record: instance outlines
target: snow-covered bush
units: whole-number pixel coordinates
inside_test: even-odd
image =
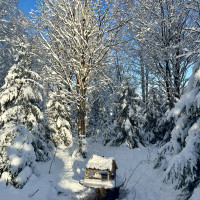
[[[175,106],[168,114],[168,120],[175,118],[175,126],[171,133],[171,137],[170,141],[163,146],[159,151],[158,156],[155,163],[155,167],[162,167],[165,171],[165,181],[169,180],[172,182],[176,182],[176,188],[186,188],[191,192],[200,179],[200,108],[200,62],[197,62],[193,68],[193,73],[189,80],[189,83],[187,91],[175,105]]]
[[[45,126],[45,118],[42,111],[43,93],[43,88],[41,84],[39,75],[28,68],[31,62],[28,52],[28,46],[25,44],[20,44],[21,48],[19,52],[16,56],[16,64],[11,67],[5,79],[5,84],[2,86],[0,94],[0,149],[1,147],[0,156],[0,174],[7,172],[10,174],[10,181],[17,187],[22,187],[28,178],[34,168],[34,163],[37,161],[47,161],[50,157],[50,151],[47,143],[49,137],[46,133],[44,126]]]
[[[130,148],[134,148],[139,146],[139,144],[145,144],[143,128],[142,128],[144,120],[142,116],[141,108],[142,104],[142,101],[138,94],[136,93],[135,89],[131,89],[128,85],[125,85],[122,92],[120,97],[119,100],[117,111],[118,116],[115,122],[114,123],[114,132],[111,132],[112,136],[111,135],[112,141],[112,145],[120,145],[124,143],[128,144]]]
[[[0,138],[0,147],[1,151],[0,156],[0,175],[1,173],[3,178],[7,173],[7,177],[5,181],[11,181],[19,187],[23,186],[32,173],[32,167],[33,169],[35,163],[36,157],[32,143],[36,142],[34,137],[26,127],[21,125],[18,125],[12,122],[10,122],[3,127],[0,132],[1,137]],[[27,172],[27,168],[28,168],[30,173],[26,173]],[[25,175],[26,174],[26,177],[24,177]]]
[[[67,146],[71,145],[72,143],[72,138],[71,127],[69,123],[69,116],[70,108],[66,101],[67,97],[65,95],[62,90],[57,91],[55,91],[59,89],[54,89],[54,91],[50,92],[49,93],[49,100],[47,104],[46,114],[48,118],[48,127],[50,132],[50,136],[55,145],[58,146],[63,144]]]

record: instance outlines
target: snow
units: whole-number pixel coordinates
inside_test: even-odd
[[[19,174],[16,179],[16,181],[18,184],[19,185],[24,185],[28,180],[32,174],[32,169],[30,167],[26,166]]]
[[[170,119],[171,117],[175,117],[175,118],[179,117],[180,114],[185,107],[186,111],[187,114],[193,104],[197,94],[198,94],[198,89],[195,89],[191,91],[186,93],[183,95],[182,96],[180,100],[176,103],[174,108],[170,111],[167,118]]]
[[[58,129],[59,128],[65,125],[65,126],[70,127],[70,125],[68,121],[60,117],[58,117],[57,124]]]
[[[127,102],[124,98],[123,102],[122,106],[121,104],[123,110],[127,105]]]
[[[130,130],[132,126],[129,119],[126,119],[125,124],[125,131],[129,131]]]
[[[92,189],[87,188],[78,183],[84,176],[85,167],[88,160],[93,154],[98,155],[103,155],[109,158],[114,157],[118,166],[117,174],[127,179],[130,177],[130,180],[124,185],[127,190],[126,194],[118,199],[124,200],[133,199],[134,192],[136,195],[136,200],[177,200],[177,195],[182,192],[179,190],[175,191],[172,184],[163,184],[163,172],[158,170],[153,169],[153,162],[157,149],[156,147],[150,148],[130,149],[126,146],[122,146],[117,148],[102,145],[102,144],[90,141],[88,147],[88,158],[84,160],[84,159],[76,155],[73,147],[67,148],[58,148],[55,159],[52,165],[50,175],[49,171],[52,160],[45,163],[36,163],[33,174],[29,177],[29,168],[24,168],[26,169],[21,176],[22,180],[29,180],[22,189],[16,189],[10,185],[6,186],[6,180],[9,174],[5,174],[0,180],[0,200],[42,200],[72,200],[85,199],[89,200],[88,196],[92,194]],[[135,170],[132,176],[130,176],[134,169]],[[198,200],[193,198],[192,200]]]
[[[112,171],[112,166],[114,158],[108,158],[96,155],[95,156],[94,154],[88,162],[86,166],[86,168],[95,169],[103,170],[107,170]]]
[[[3,172],[1,176],[1,180],[5,182],[10,181],[11,180],[10,173],[8,172]]]
[[[24,85],[22,89],[23,97],[24,98],[28,101],[29,100],[36,99],[35,96],[35,95],[32,89],[29,85]]]
[[[113,181],[104,181],[96,179],[83,179],[85,180],[81,180],[80,183],[87,186],[87,187],[98,188],[102,188],[102,187],[106,189],[114,188],[115,186],[115,182]]]
[[[109,180],[111,181],[96,179],[90,179],[86,178],[81,180],[80,181],[81,184],[87,187],[96,188],[100,188],[111,189],[116,187],[120,187],[124,184],[124,180],[119,176],[118,177],[117,175],[116,180]],[[96,177],[96,173],[95,175],[92,177]],[[102,177],[98,177],[96,178],[100,178]]]
[[[196,188],[195,189],[192,196],[191,196],[190,200],[199,200],[200,194],[200,186],[199,186]]]

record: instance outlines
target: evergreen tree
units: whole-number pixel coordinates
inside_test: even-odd
[[[72,144],[72,138],[71,127],[69,121],[70,108],[66,101],[67,98],[63,90],[59,88],[55,88],[53,91],[49,92],[49,100],[47,104],[46,114],[48,118],[48,127],[50,131],[50,136],[52,140],[56,146],[63,145],[68,146]]]
[[[163,146],[159,151],[158,156],[155,163],[155,167],[162,167],[165,171],[165,181],[170,180],[173,182],[176,181],[176,188],[185,188],[191,192],[199,181],[200,175],[200,137],[200,113],[199,109],[200,105],[200,62],[197,62],[193,69],[193,73],[189,80],[189,83],[187,91],[175,105],[175,106],[168,114],[168,120],[175,118],[175,124],[174,128],[171,133],[171,137],[170,141]]]
[[[169,128],[170,126],[169,122],[165,120],[165,114],[168,108],[166,104],[166,97],[163,92],[161,88],[151,88],[149,91],[148,98],[145,107],[143,111],[145,122],[143,127],[146,134],[146,136],[150,143],[154,143],[158,141],[166,143],[169,139],[170,130],[173,130]]]
[[[107,140],[106,137],[111,133],[112,129],[113,122],[116,116],[115,109],[113,105],[114,101],[114,98],[112,98],[116,95],[114,94],[113,93],[108,84],[108,86],[104,87],[100,86],[97,90],[93,91],[88,100],[90,106],[88,110],[88,113],[89,119],[87,119],[87,135],[93,137],[94,140],[101,140],[101,142],[103,138],[103,142],[105,145]]]
[[[112,142],[113,145],[120,145],[124,143],[126,143],[131,147],[129,148],[134,148],[139,146],[139,144],[145,144],[144,138],[143,137],[143,133],[142,126],[144,119],[143,119],[141,111],[142,101],[138,94],[136,93],[135,89],[130,88],[130,86],[126,85],[123,87],[123,91],[120,97],[118,105],[119,105],[118,109],[117,110],[118,114],[118,118],[115,122],[114,133],[114,138]]]
[[[50,151],[48,145],[48,136],[45,131],[45,118],[43,114],[43,89],[39,75],[30,69],[32,58],[29,51],[29,46],[26,42],[19,44],[19,53],[15,56],[16,62],[9,71],[5,79],[5,84],[2,86],[0,94],[0,143],[0,174],[5,177],[5,173],[7,176],[9,181],[17,187],[23,187],[23,186],[31,175],[34,169],[35,161],[47,161],[50,157]]]
[[[4,83],[4,79],[7,74],[9,69],[11,68],[15,61],[13,55],[15,55],[18,48],[18,44],[23,41],[24,35],[28,33],[27,28],[29,24],[27,19],[21,11],[17,8],[18,0],[0,0],[0,88]]]

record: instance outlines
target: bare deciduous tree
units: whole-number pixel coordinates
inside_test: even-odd
[[[88,92],[94,89],[95,85],[90,84],[92,79],[96,77],[102,77],[97,81],[93,81],[99,84],[105,84],[106,82],[105,70],[107,66],[108,62],[109,51],[116,40],[116,34],[120,26],[115,27],[112,19],[115,14],[114,9],[114,1],[108,0],[98,1],[86,0],[58,0],[54,1],[50,0],[43,0],[43,2],[39,8],[39,16],[35,15],[35,22],[38,21],[38,31],[40,35],[43,50],[48,57],[50,62],[47,67],[48,69],[48,73],[53,72],[66,86],[66,92],[69,93],[69,96],[73,96],[73,101],[75,102],[77,110],[78,130],[78,136],[80,137],[85,136],[85,127],[86,101]]]
[[[151,70],[157,73],[157,77],[160,83],[164,86],[168,101],[169,106],[172,108],[177,99],[179,99],[182,93],[187,81],[186,77],[187,71],[193,62],[193,56],[191,55],[186,58],[182,56],[184,53],[184,49],[188,48],[195,40],[195,37],[191,37],[191,33],[188,28],[196,27],[192,8],[188,6],[188,2],[175,0],[171,1],[166,1],[162,0],[156,1],[147,1],[133,0],[131,1],[125,1],[127,11],[127,15],[130,19],[128,33],[138,44],[134,50],[138,51],[138,46],[142,48],[142,52],[139,50],[143,57],[146,57],[143,63],[148,64],[149,60],[151,60]]]

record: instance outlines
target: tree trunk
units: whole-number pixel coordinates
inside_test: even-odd
[[[174,104],[173,102],[172,95],[174,94],[171,94],[171,88],[172,90],[171,85],[171,80],[172,82],[171,77],[172,79],[171,74],[169,63],[169,61],[167,60],[165,61],[166,67],[166,73],[165,77],[166,75],[165,79],[166,89],[168,104],[171,110],[171,107],[172,109]]]
[[[146,94],[145,85],[146,87],[145,82],[145,67],[144,67],[142,59],[141,59],[140,63],[141,61],[141,80],[142,94],[142,99],[145,104],[146,100],[146,95],[145,92]]]
[[[145,90],[146,88],[145,97],[146,102],[148,98],[149,89],[148,86],[149,88],[149,71],[148,66],[146,66],[145,77],[146,78],[145,83]]]
[[[78,136],[81,137],[85,137],[85,113],[86,103],[84,98],[80,104],[79,108],[78,109],[78,113],[77,111],[78,115]]]
[[[181,63],[180,58],[176,58],[176,62],[174,70],[174,82],[175,90],[175,94],[174,94],[177,99],[180,99],[180,61]],[[178,57],[180,54],[179,49],[177,49],[176,53],[176,57]],[[179,41],[177,42],[180,42],[180,38]]]
[[[86,107],[86,103],[85,98],[81,100],[77,113],[78,114],[77,119],[78,117],[78,135],[79,147],[79,151],[83,157],[84,158],[86,158],[87,153],[85,148],[86,144],[85,137],[86,137],[85,130],[85,119]]]
[[[82,32],[82,36],[84,40],[87,43],[83,43],[82,46],[81,66],[81,70],[79,87],[80,103],[78,113],[78,134],[79,138],[82,138],[86,136],[85,131],[86,126],[85,125],[86,106],[86,94],[89,78],[89,72],[86,67],[86,54],[85,54],[87,47],[88,40],[88,36],[85,32],[86,28],[86,22],[87,18],[88,4],[87,0],[85,0],[84,12],[83,19],[82,28],[81,26]]]
[[[174,94],[176,98],[178,98],[179,100],[180,96],[180,80],[179,76],[180,78],[179,71],[180,71],[179,67],[176,66],[175,70],[174,74],[175,72],[174,78],[175,92],[175,94]]]

